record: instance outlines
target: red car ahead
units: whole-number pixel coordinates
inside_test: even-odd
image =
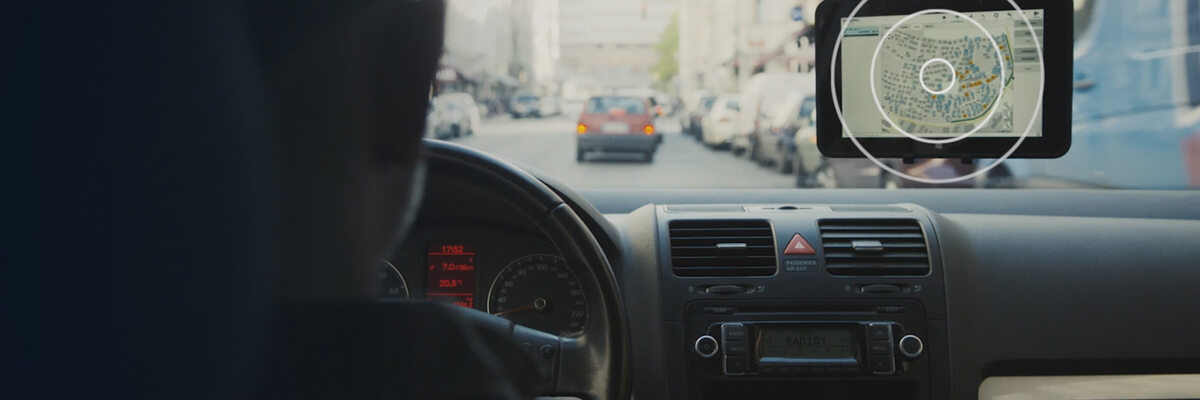
[[[642,154],[647,162],[652,161],[660,139],[654,125],[654,112],[648,101],[644,98],[628,96],[602,96],[589,98],[576,126],[577,150],[577,162],[585,162],[588,152],[629,152]]]

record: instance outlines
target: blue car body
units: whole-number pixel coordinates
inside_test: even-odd
[[[1064,158],[1052,160],[1010,160],[1005,165],[1017,179],[1029,182],[1040,180],[1069,182],[1085,186],[1145,189],[1179,189],[1200,187],[1200,107],[1200,0],[1144,0],[1140,1],[1095,0],[1083,10],[1086,27],[1075,39],[1072,146]]]

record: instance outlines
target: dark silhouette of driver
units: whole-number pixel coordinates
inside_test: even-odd
[[[41,46],[34,56],[41,128],[36,149],[39,193],[34,267],[41,271],[37,309],[40,342],[30,345],[41,376],[27,380],[34,398],[205,399],[271,398],[510,399],[530,397],[531,364],[507,338],[470,325],[442,306],[423,302],[376,304],[378,260],[404,238],[420,200],[424,174],[421,138],[430,88],[441,52],[444,5],[441,1],[375,0],[119,1],[73,1],[37,4],[26,14],[39,25],[31,40]]]

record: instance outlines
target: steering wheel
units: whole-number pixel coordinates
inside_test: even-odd
[[[599,243],[574,210],[552,190],[529,173],[509,163],[473,149],[443,141],[426,140],[430,173],[468,181],[502,195],[542,228],[551,242],[580,276],[580,282],[588,302],[589,322],[580,337],[560,337],[515,324],[506,319],[475,310],[462,309],[462,313],[473,323],[509,332],[525,353],[537,360],[542,380],[538,389],[539,395],[574,396],[586,399],[624,400],[631,397],[630,368],[630,339],[626,312],[613,270]]]

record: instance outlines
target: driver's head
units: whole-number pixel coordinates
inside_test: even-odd
[[[300,302],[363,299],[373,296],[378,280],[371,271],[403,235],[414,216],[423,181],[422,136],[431,83],[441,53],[444,4],[440,1],[339,1],[335,0],[269,1],[253,2],[250,9],[251,25],[261,59],[263,87],[281,192],[280,239],[281,263],[288,271],[279,275],[283,299]]]
[[[39,357],[53,376],[71,377],[72,384],[46,384],[45,397],[122,397],[127,398],[236,397],[252,384],[272,336],[270,321],[278,300],[308,302],[367,299],[373,293],[372,266],[399,239],[412,214],[421,184],[420,140],[430,84],[440,53],[444,4],[438,0],[220,0],[184,2],[146,1],[126,2],[69,1],[40,4],[24,15],[40,24],[28,41],[45,47],[30,58],[40,71],[29,80],[43,85],[35,104],[44,105],[36,145],[39,198],[38,266],[59,279],[44,279],[41,292],[44,353]]]

